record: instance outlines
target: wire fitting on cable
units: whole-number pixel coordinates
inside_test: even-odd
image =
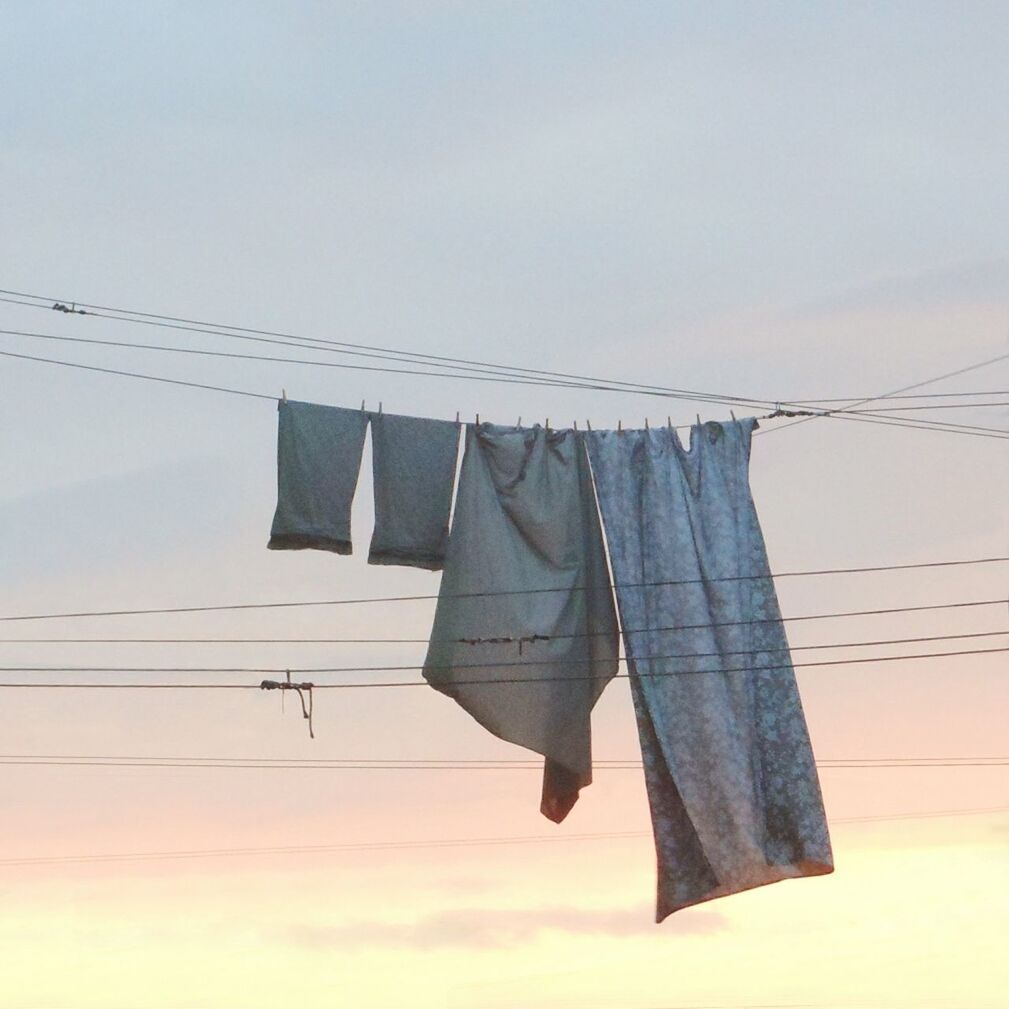
[[[310,682],[292,683],[291,678],[291,672],[286,670],[286,681],[263,680],[260,685],[261,690],[270,690],[293,691],[297,693],[302,709],[303,718],[307,720],[310,738],[314,739],[313,716],[313,707],[314,701],[313,694],[314,684]]]

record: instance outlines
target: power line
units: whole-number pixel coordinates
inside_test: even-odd
[[[889,392],[847,403],[841,410],[849,410],[869,403],[876,402],[932,384],[993,365],[1009,359],[1009,353],[1005,353],[925,380],[913,383],[894,389]],[[779,431],[792,427],[814,418],[803,417],[788,423],[777,427],[771,430]],[[819,415],[822,416],[833,415],[832,410]]]
[[[55,359],[0,350],[0,356],[56,365],[107,374],[140,379],[173,385],[219,392],[264,400],[276,401],[277,396],[227,387],[194,382],[135,372]]]
[[[0,329],[0,334],[68,343],[152,351],[215,358],[301,365],[388,374],[398,374],[423,377],[438,377],[497,383],[610,392],[631,392],[608,385],[568,382],[558,380],[523,378],[494,373],[460,374],[454,372],[382,367],[375,365],[358,365],[338,362],[241,353],[87,338],[59,336],[26,331]],[[774,404],[754,401],[742,401],[743,405],[769,409]],[[283,344],[287,346],[304,346],[300,345]]]
[[[315,349],[362,352],[402,361],[410,358],[412,363],[433,362],[437,366],[476,368],[501,373],[513,373],[546,377],[555,380],[590,383],[672,396],[679,398],[740,405],[757,402],[764,406],[773,406],[769,400],[750,400],[740,397],[583,375],[440,355],[313,337],[256,328],[214,323],[175,316],[96,305],[73,301],[74,309],[80,306],[85,312],[72,311],[72,314],[86,314],[117,321],[191,331],[231,338],[241,335],[282,341],[289,346],[307,346],[316,345]],[[60,306],[65,311],[67,306],[56,299],[0,289],[0,294],[42,303],[14,302],[32,308],[51,310]]]
[[[586,381],[574,381],[577,377],[564,378],[565,373],[555,373],[509,366],[510,372],[470,368],[462,368],[467,372],[480,371],[478,375],[396,369],[284,358],[279,358],[121,342],[64,337],[10,330],[1,332],[29,337],[75,342],[221,357],[243,358],[252,360],[271,361],[369,371],[502,382],[513,384],[540,385],[569,388],[640,393],[684,400],[727,404],[768,409],[772,406],[791,405],[788,401],[776,401],[748,399],[741,397],[724,397],[687,390],[678,390],[656,386],[648,386],[638,383],[611,382],[584,377]],[[859,411],[860,415],[847,414],[843,408],[817,414],[838,419],[843,419],[923,430],[938,430],[976,437],[1009,438],[1009,430],[923,419],[904,421],[868,411]],[[168,382],[175,384],[271,399],[275,397],[217,386],[164,379],[150,375],[122,370],[96,368],[54,359],[1,351],[6,356],[46,363],[76,367],[134,378]],[[265,342],[320,351],[334,348],[249,336],[238,336],[242,339],[254,339]],[[213,335],[236,337],[235,333],[227,333],[214,330],[149,322],[145,324],[165,325],[169,328],[205,333]],[[514,377],[514,372],[526,372],[559,377],[533,380]],[[124,319],[98,312],[84,312],[104,318],[122,321],[145,322],[140,319]],[[383,357],[379,359],[430,366],[422,361],[412,361],[402,357]],[[22,302],[12,302],[38,308],[58,306],[29,305]],[[444,367],[457,368],[461,366],[448,364]],[[332,341],[317,341],[325,344]],[[364,354],[371,357],[375,354]]]
[[[632,391],[605,384],[574,383],[558,380],[515,378],[494,373],[477,375],[346,364],[338,362],[250,354],[87,338],[60,336],[27,331],[0,329],[0,334],[67,343],[153,351],[216,358],[290,364],[372,372],[466,379],[498,383],[585,389],[594,391],[625,392]],[[913,423],[939,428],[986,432],[1009,435],[1009,429],[994,428],[916,418]],[[932,406],[922,405],[890,408],[887,412],[918,410],[963,408],[959,405]],[[767,410],[775,405],[767,401],[751,400],[745,404]],[[879,418],[885,416],[875,411],[850,411],[851,415]],[[972,404],[972,406],[1005,406],[1009,403]],[[832,414],[849,413],[849,411],[828,411]],[[303,346],[285,342],[284,346]],[[737,397],[736,404],[744,402]]]
[[[215,323],[178,316],[72,301],[71,307],[59,299],[17,291],[0,289],[5,301],[36,309],[61,311],[68,314],[91,315],[105,319],[233,338],[255,338],[288,346],[297,346],[417,364],[427,362],[455,369],[501,375],[510,373],[545,377],[554,382],[589,384],[582,387],[616,389],[728,404],[757,404],[763,407],[775,406],[775,401],[747,399],[743,397],[669,387],[653,384],[601,378],[593,376],[512,365],[349,342],[236,325]],[[941,380],[937,378],[896,391],[892,395]],[[983,365],[974,365],[941,377],[952,377]],[[868,402],[881,397],[871,397],[860,402]],[[12,297],[31,300],[12,301]]]
[[[166,643],[180,644],[264,643],[307,644],[329,643],[358,644],[398,644],[411,643],[426,644],[433,640],[459,640],[418,638],[412,639],[324,639],[290,638],[283,639],[169,638],[156,639],[148,638],[109,639],[85,638],[42,639],[38,638],[0,639],[0,644],[30,643],[61,644],[101,643],[106,644]],[[733,651],[729,654],[751,654],[761,651],[800,651],[915,643],[995,636],[1009,634],[1009,628],[999,630],[890,639],[785,646],[787,648]],[[657,627],[644,630],[624,630],[623,634],[654,633],[685,629],[681,627]],[[598,636],[606,632],[586,632],[581,634],[551,636],[551,640]],[[680,657],[700,657],[723,653],[691,653]]]
[[[501,590],[440,595],[435,593],[382,597],[370,597],[294,602],[249,603],[200,606],[14,615],[0,616],[0,622],[25,621],[113,616],[166,614],[315,606],[424,601],[443,599],[480,598],[520,595],[524,596],[576,591],[608,591],[610,586],[589,586]],[[798,570],[774,573],[632,583],[613,583],[613,588],[653,588],[717,582],[743,582],[798,577],[861,574],[1006,563],[1009,556],[992,557],[827,569]]]
[[[818,668],[855,665],[879,662],[908,661],[1006,653],[1009,647],[889,656],[877,656],[860,658],[757,666],[729,667],[694,670],[676,670],[614,674],[613,679],[662,679],[675,676],[718,675],[733,673],[758,673],[805,668]],[[256,684],[189,683],[23,682],[0,682],[0,689],[149,689],[164,690],[227,689],[260,690],[260,686]],[[454,679],[450,686],[496,686],[510,684],[544,684],[552,682],[568,683],[592,680],[595,676],[519,677],[495,677],[491,679]],[[317,673],[346,672],[365,672],[369,670],[337,668],[289,669],[222,668],[204,669],[187,667],[146,671],[191,673],[204,672],[249,673],[280,672]],[[348,689],[429,687],[427,680],[312,683],[311,689]],[[31,668],[5,667],[6,672],[88,672],[141,673],[145,669],[95,667]],[[659,661],[676,656],[642,656],[635,661]],[[590,666],[607,660],[587,659],[576,664]],[[478,668],[470,664],[459,668]],[[627,659],[621,657],[617,662],[626,663]],[[557,665],[574,663],[558,662]]]
[[[0,356],[100,373],[163,383],[171,385],[230,394],[276,402],[277,396],[229,387],[176,379],[121,369],[116,369],[39,356],[0,350]],[[914,420],[898,420],[884,414],[868,413],[857,415],[836,411],[815,414],[834,419],[919,430],[946,432],[963,436],[1001,440],[1009,440],[1009,433],[1001,433],[1003,429],[974,429],[976,426],[956,425],[943,422],[918,419]],[[691,425],[680,425],[685,428]]]
[[[211,673],[278,674],[402,672],[409,671],[467,669],[551,666],[576,666],[610,663],[612,659],[549,659],[521,658],[513,661],[469,662],[446,665],[387,665],[328,667],[305,667],[285,666],[281,667],[169,666],[67,666],[63,665],[35,666],[0,666],[0,673],[13,672],[92,672],[115,673]],[[910,638],[799,646],[792,648],[788,646],[701,652],[674,653],[655,656],[643,655],[634,657],[637,662],[679,659],[716,658],[727,656],[747,656],[789,652],[801,650],[834,650],[844,648],[969,639],[996,636],[1009,637],[1009,627],[1001,630]]]
[[[1,858],[0,863],[4,867],[22,866],[188,859],[195,858],[354,852],[447,849],[548,843],[563,843],[644,838],[652,836],[650,831],[613,831],[570,834],[522,835],[402,841],[347,842],[310,845],[287,845],[121,852]],[[878,823],[905,820],[946,818],[998,814],[1008,811],[1008,806],[993,806],[833,818],[828,821],[831,825]]]
[[[0,755],[0,766],[108,767],[175,769],[326,770],[424,771],[542,771],[543,760],[433,761],[416,760],[320,759],[288,760],[267,758],[161,757],[30,755]],[[988,758],[907,758],[875,760],[858,758],[816,761],[816,767],[823,769],[895,769],[1000,767],[1009,765],[1009,757]],[[641,760],[593,760],[593,770],[639,770],[643,767]]]
[[[901,411],[946,410],[978,409],[983,408],[1009,407],[1009,401],[998,401],[994,402],[969,402],[961,403],[925,404],[906,406],[876,408],[870,415],[890,414]],[[844,412],[855,415],[867,412],[858,409]]]
[[[908,394],[897,394],[886,396],[886,400],[961,398],[1003,396],[1009,395],[1009,390],[984,390],[980,391],[947,392],[943,393],[932,392]],[[846,403],[857,397],[847,396],[843,397],[814,399],[798,399],[790,400],[789,404],[802,406],[827,404],[840,402]]]
[[[453,641],[457,639],[423,638],[5,638],[0,640],[0,645],[22,644],[85,645],[167,644],[182,645],[210,644],[219,645],[426,645],[432,641]],[[794,616],[770,616],[761,620],[739,621],[723,621],[710,624],[683,624],[676,627],[663,627],[647,629],[655,632],[672,631],[697,631],[715,628],[812,621],[838,620],[850,616],[876,616],[894,613],[905,613],[944,609],[958,609],[976,606],[1005,606],[1009,599],[972,599],[960,602],[940,602],[917,606],[891,606],[875,609],[850,609],[826,613],[804,613]],[[609,634],[603,630],[579,634],[551,635],[553,642],[574,638],[593,638]],[[640,629],[625,634],[639,634],[646,633]]]

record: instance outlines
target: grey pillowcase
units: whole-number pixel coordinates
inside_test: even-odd
[[[278,403],[278,500],[268,547],[275,550],[321,549],[340,554],[350,554],[352,550],[350,523],[351,509],[358,478],[369,417],[364,411],[285,400]]]
[[[394,415],[372,414],[372,430],[375,525],[368,559],[370,564],[410,566],[439,571],[443,566],[449,533],[449,524],[457,461],[460,426],[452,422]]]

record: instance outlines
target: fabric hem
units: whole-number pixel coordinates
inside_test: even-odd
[[[267,547],[272,550],[295,550],[314,549],[327,551],[342,555],[352,555],[352,541],[311,534],[275,534],[270,537]]]
[[[656,924],[660,924],[674,912],[718,899],[787,880],[807,878],[832,874],[835,870],[832,862],[824,862],[817,860],[806,860],[795,866],[768,866],[768,869],[783,868],[794,868],[799,871],[795,874],[779,873],[754,883],[729,890],[722,891],[717,888],[700,897],[670,906],[659,906],[656,910]]]
[[[438,555],[419,553],[410,553],[405,551],[379,550],[372,548],[369,553],[368,563],[373,565],[408,566],[434,571],[442,570],[444,563],[444,555]]]

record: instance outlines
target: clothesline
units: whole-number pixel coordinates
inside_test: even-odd
[[[980,425],[968,425],[922,418],[898,419],[887,414],[863,410],[848,412],[844,409],[822,410],[809,410],[801,404],[788,405],[784,400],[773,403],[762,403],[763,407],[774,406],[774,412],[761,415],[761,419],[797,417],[807,419],[818,417],[919,430],[929,430],[975,437],[1002,439],[1009,438],[1009,429],[991,428]],[[276,395],[155,375],[3,350],[0,356],[39,363],[45,363],[93,372],[229,394],[276,402]],[[217,352],[146,346],[147,349],[194,354],[204,356],[243,357],[251,360],[272,361],[285,361],[289,363],[314,363],[246,355],[221,354]],[[331,366],[370,371],[386,372],[399,370],[346,365]],[[573,388],[597,388],[586,386],[565,386],[554,383],[536,382],[513,380],[519,384],[549,385]],[[460,377],[432,372],[399,372],[438,377]],[[678,430],[687,430],[691,424],[672,425],[670,418],[669,425]],[[108,342],[83,340],[77,342],[94,343]],[[146,345],[134,345],[142,350]],[[609,391],[627,391],[613,388]],[[718,402],[722,401],[700,400],[704,402]]]
[[[47,311],[55,310],[74,316],[93,315],[109,320],[156,326],[230,338],[257,338],[262,342],[309,348],[410,363],[432,362],[437,366],[484,373],[538,375],[557,382],[581,382],[631,390],[675,394],[679,397],[731,404],[755,404],[769,407],[774,401],[762,400],[694,390],[680,389],[649,383],[641,383],[512,365],[504,365],[456,357],[361,344],[242,326],[214,323],[170,315],[79,302],[11,290],[0,289],[0,301]],[[906,388],[918,388],[1009,358],[1009,354],[1001,356],[914,384]],[[895,390],[891,393],[859,398],[864,402],[899,396],[903,390]],[[843,401],[804,399],[803,404]],[[793,400],[787,405],[794,405],[800,401]]]

